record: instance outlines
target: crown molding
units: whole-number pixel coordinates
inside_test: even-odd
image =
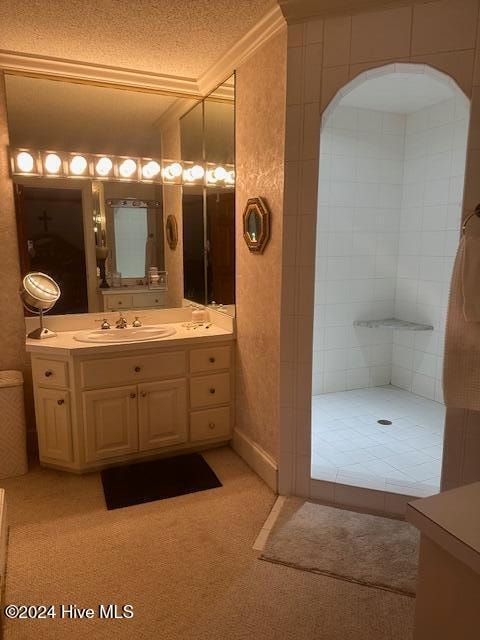
[[[176,76],[164,75],[134,70],[125,69],[102,65],[97,65],[69,60],[25,54],[0,49],[0,69],[6,72],[34,77],[46,77],[66,81],[116,87],[124,89],[189,97],[200,97],[197,82],[193,79]]]
[[[223,100],[232,100],[234,96],[234,84],[220,87],[233,72],[270,38],[280,32],[286,25],[280,6],[276,5],[204,73],[197,79],[181,77],[80,62],[72,60],[26,54],[0,49],[0,71],[13,74],[115,88],[174,96],[178,98],[155,123],[155,128],[164,128],[179,118],[193,106],[195,100],[199,100],[215,90],[214,97]]]
[[[276,5],[204,73],[198,79],[198,84],[199,90],[202,95],[206,95],[220,85],[227,78],[261,46],[270,38],[277,34],[285,27],[286,23],[280,7]]]

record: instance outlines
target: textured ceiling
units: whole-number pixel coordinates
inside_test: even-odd
[[[453,90],[444,83],[425,73],[394,73],[377,77],[367,78],[364,82],[353,89],[343,97],[339,103],[343,106],[350,106],[396,113],[410,113],[453,97]]]
[[[196,79],[203,73],[265,14],[276,2],[272,0],[138,0],[131,1],[113,0],[0,0],[1,48],[6,50],[171,75]]]
[[[6,81],[9,133],[11,146],[101,153],[158,156],[160,152],[160,132],[153,125],[176,98],[160,95],[18,76],[6,75]]]

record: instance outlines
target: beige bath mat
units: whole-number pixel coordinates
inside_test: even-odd
[[[419,536],[417,530],[406,522],[319,505],[291,497],[286,502],[262,552],[261,559],[311,572],[323,574],[373,587],[407,595],[414,596],[416,586]]]

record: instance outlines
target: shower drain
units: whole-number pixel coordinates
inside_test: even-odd
[[[392,424],[392,421],[385,419],[381,419],[377,421],[378,424],[387,426]]]

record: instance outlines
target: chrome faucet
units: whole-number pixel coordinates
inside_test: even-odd
[[[116,328],[119,329],[123,329],[127,327],[128,325],[127,319],[122,315],[122,312],[119,312],[119,317],[117,321],[116,322]]]

